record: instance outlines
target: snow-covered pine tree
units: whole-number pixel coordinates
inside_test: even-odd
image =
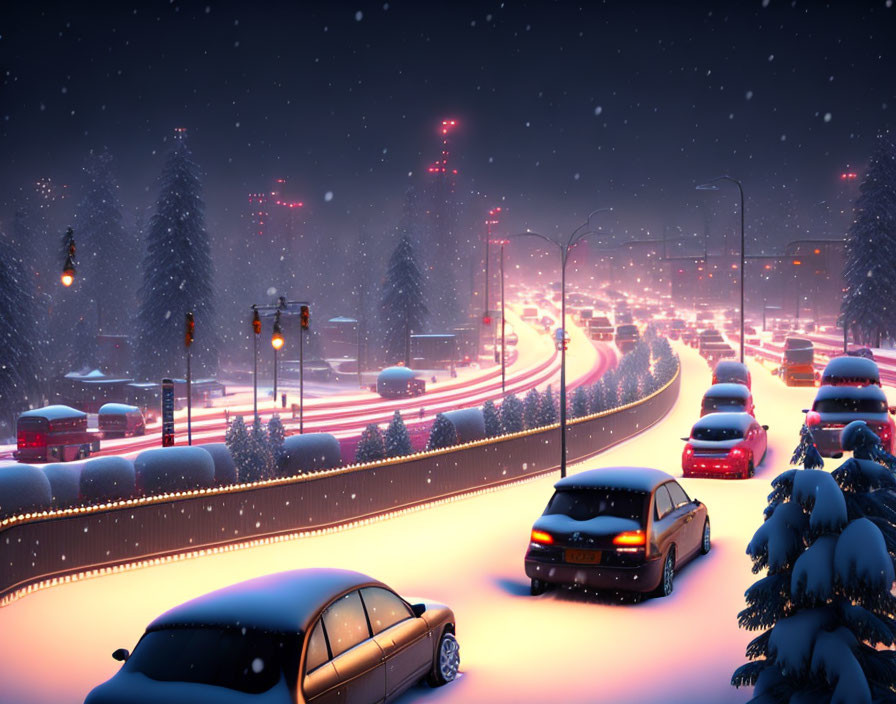
[[[424,283],[415,248],[414,217],[411,204],[412,200],[410,193],[406,199],[404,215],[398,229],[398,242],[390,258],[382,291],[382,300],[380,311],[383,324],[383,344],[387,362],[391,364],[402,362],[410,368],[410,336],[413,331],[420,332],[424,329],[429,312],[425,303]]]
[[[619,373],[618,369],[610,369],[602,376],[601,381],[604,386],[604,394],[605,406],[604,410],[609,410],[620,406],[619,395]]]
[[[268,442],[274,465],[275,473],[279,473],[284,454],[285,429],[281,420],[278,414],[274,414],[267,423],[267,434]]]
[[[845,261],[843,274],[847,287],[841,306],[840,325],[846,324],[858,341],[870,346],[879,346],[882,338],[896,338],[896,306],[880,305],[882,301],[896,300],[896,275],[892,266],[892,257],[896,251],[896,147],[886,135],[879,135],[867,170],[860,186],[860,194],[854,206],[854,220],[847,234],[845,245]]]
[[[656,377],[652,374],[650,370],[647,370],[641,379],[640,386],[640,390],[639,394],[640,398],[644,398],[656,391],[659,387]]]
[[[385,453],[387,457],[395,457],[411,454],[412,448],[410,436],[401,415],[400,411],[396,410],[391,421],[386,430],[384,439]]]
[[[141,378],[155,380],[165,377],[183,377],[185,369],[184,324],[186,312],[193,312],[196,326],[195,341],[192,348],[193,375],[214,375],[217,370],[217,338],[214,311],[213,263],[209,236],[205,228],[198,167],[194,163],[185,139],[179,135],[163,169],[160,193],[146,239],[146,251],[142,267],[144,275],[140,296],[137,347],[138,372]]]
[[[243,416],[237,416],[230,422],[225,435],[225,442],[234,462],[237,472],[238,482],[248,482],[247,476],[251,471],[251,444],[247,428]]]
[[[630,368],[624,371],[620,385],[620,401],[622,405],[632,403],[638,399],[639,393],[639,378],[633,369]]]
[[[571,415],[576,418],[588,415],[589,411],[589,401],[588,394],[584,386],[579,386],[574,391],[572,397],[572,410]]]
[[[801,466],[805,469],[821,469],[824,465],[823,459],[818,451],[811,431],[805,423],[801,426],[800,435],[800,441],[793,453],[790,461],[791,465],[797,466]]]
[[[606,392],[604,380],[600,379],[589,388],[589,413],[597,413],[606,410]]]
[[[356,450],[355,462],[360,464],[382,460],[386,457],[386,453],[383,434],[379,427],[375,424],[369,424],[362,432]]]
[[[524,398],[524,423],[526,429],[538,428],[541,405],[541,395],[536,388],[532,387]]]
[[[75,224],[78,235],[78,274],[83,277],[82,291],[97,314],[97,330],[104,334],[129,332],[133,316],[132,311],[136,297],[137,248],[135,238],[123,225],[117,184],[113,171],[113,157],[105,150],[98,154],[90,154],[83,168],[85,181],[82,198],[77,209]]]
[[[746,655],[752,660],[738,669],[731,678],[734,686],[754,685],[754,704],[810,704],[834,702],[865,704],[894,701],[893,685],[896,680],[896,651],[878,649],[896,644],[896,600],[890,590],[895,577],[894,556],[896,549],[896,481],[890,471],[873,461],[850,458],[831,474],[817,469],[791,469],[774,479],[764,522],[748,545],[754,572],[768,572],[746,592],[747,607],[737,617],[742,628],[764,631],[749,644]]]
[[[42,381],[41,364],[42,355],[38,343],[38,331],[35,325],[32,275],[17,252],[12,250],[4,234],[0,233],[0,346],[3,360],[0,364],[0,439],[14,436],[15,421],[19,413],[32,407],[40,405]]]
[[[515,394],[509,394],[504,399],[500,408],[500,414],[501,426],[504,433],[515,433],[523,431],[525,428],[524,421],[523,404]]]
[[[249,447],[245,481],[259,481],[274,478],[276,470],[268,436],[267,429],[259,416],[256,416],[248,433],[249,439]]]
[[[453,446],[458,443],[458,438],[456,429],[452,422],[441,413],[438,413],[432,426],[426,449],[431,450],[445,448]]]
[[[543,395],[541,401],[538,417],[538,426],[546,426],[558,422],[558,402],[553,393],[551,386],[549,385]]]
[[[497,408],[492,400],[488,400],[482,405],[482,410],[485,427],[485,432],[487,437],[494,437],[502,434],[501,423]]]

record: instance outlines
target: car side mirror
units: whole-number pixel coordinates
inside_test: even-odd
[[[413,605],[412,603],[411,608],[415,616],[419,618],[426,610],[426,605],[422,603],[418,603]]]
[[[810,409],[802,409],[801,412],[805,414],[808,413],[809,413]]]
[[[688,437],[682,437],[681,440],[685,442],[687,442],[691,439]]]
[[[763,430],[768,431],[769,427],[768,425],[763,425],[761,426]]]
[[[129,650],[124,648],[119,648],[112,653],[113,659],[117,661],[124,662],[129,658],[130,654]]]

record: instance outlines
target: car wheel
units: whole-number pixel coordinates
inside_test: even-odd
[[[547,591],[548,585],[545,581],[535,578],[531,579],[530,594],[533,596],[539,596]]]
[[[755,470],[754,465],[752,461],[750,461],[750,462],[747,469],[745,478],[752,478],[755,474]]]
[[[460,660],[459,655],[459,646],[455,636],[446,630],[440,638],[436,656],[431,673],[427,679],[431,686],[441,686],[455,679],[457,675]]]
[[[661,580],[660,583],[654,593],[654,597],[667,597],[673,592],[674,586],[675,548],[670,548],[664,561]]]
[[[711,534],[710,523],[707,518],[704,523],[701,542],[700,553],[704,555],[708,554],[711,549]]]

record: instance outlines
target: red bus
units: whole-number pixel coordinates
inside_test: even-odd
[[[87,430],[87,414],[64,405],[52,405],[43,408],[33,409],[20,415],[17,424],[17,450],[14,454],[19,461],[32,462],[68,461],[88,457],[92,451],[100,450],[99,434]]]

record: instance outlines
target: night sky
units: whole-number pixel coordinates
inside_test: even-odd
[[[782,193],[792,192],[802,210],[830,197],[846,165],[861,170],[877,133],[892,128],[896,109],[896,11],[891,0],[868,2],[561,2],[389,2],[226,3],[222,2],[76,3],[6,2],[0,12],[0,156],[0,216],[6,224],[19,190],[40,176],[77,186],[80,166],[89,150],[108,147],[116,157],[123,202],[130,210],[152,204],[164,154],[174,126],[188,127],[195,158],[203,169],[210,229],[237,232],[247,192],[265,189],[276,176],[289,178],[291,195],[307,202],[321,228],[387,227],[397,220],[403,191],[438,154],[436,124],[445,116],[461,121],[455,149],[462,195],[475,214],[503,201],[518,228],[568,231],[592,208],[613,205],[616,224],[634,236],[670,224],[693,225],[698,183],[728,172],[744,181],[753,238],[769,237]]]

